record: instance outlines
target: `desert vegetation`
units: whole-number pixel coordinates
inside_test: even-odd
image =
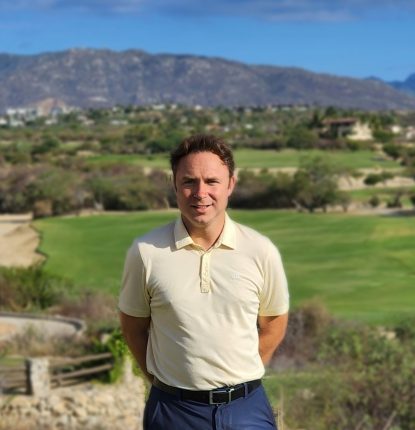
[[[287,337],[276,355],[265,379],[266,390],[288,429],[311,428],[315,430],[412,430],[415,426],[415,370],[414,365],[415,341],[413,313],[413,245],[415,237],[413,221],[412,215],[415,201],[415,149],[409,133],[415,128],[415,118],[412,112],[364,112],[351,110],[284,107],[195,109],[182,106],[135,107],[130,106],[70,113],[57,117],[52,125],[40,118],[20,128],[0,127],[0,213],[32,212],[36,220],[33,224],[41,238],[40,249],[46,259],[43,264],[27,268],[0,268],[0,310],[76,317],[86,321],[89,329],[81,339],[46,339],[43,334],[29,330],[1,344],[0,356],[7,361],[12,356],[74,356],[109,351],[120,361],[127,352],[118,328],[116,303],[125,253],[133,238],[157,226],[175,220],[177,214],[169,170],[168,153],[182,137],[194,133],[213,133],[222,135],[233,147],[238,168],[238,185],[230,203],[230,215],[237,221],[250,226],[270,237],[281,250],[290,285],[292,310]],[[372,136],[358,140],[336,126],[351,120],[367,125]],[[354,204],[374,212],[368,216],[347,213]],[[85,209],[99,212],[105,216],[80,216]],[[381,216],[375,216],[375,208],[394,209]],[[405,178],[404,185],[393,183],[398,178]],[[360,187],[346,186],[348,182],[359,182]],[[117,366],[110,378],[117,378]]]
[[[32,210],[36,217],[73,213],[82,209],[119,210],[134,210],[157,209],[174,206],[168,170],[168,153],[183,136],[195,133],[214,133],[222,135],[234,147],[237,166],[243,170],[239,196],[234,199],[234,207],[264,208],[301,208],[312,211],[329,206],[340,205],[346,210],[353,196],[338,192],[334,183],[340,177],[362,175],[359,169],[373,169],[372,173],[366,175],[364,182],[368,187],[383,183],[397,175],[415,177],[414,166],[415,154],[413,146],[406,136],[414,125],[411,113],[381,112],[374,113],[330,108],[236,108],[194,109],[183,106],[165,106],[161,107],[120,107],[104,110],[90,110],[62,115],[51,125],[40,118],[21,128],[0,127],[0,213],[17,213]],[[372,132],[364,141],[353,138],[351,130],[345,131],[342,121],[365,124]],[[316,184],[315,175],[310,175],[310,168],[324,172],[324,182]],[[248,196],[256,189],[269,198],[254,199]],[[410,205],[413,187],[402,191]],[[290,170],[290,178],[282,176],[281,169]],[[388,204],[380,198],[378,206]],[[323,196],[316,196],[316,186]],[[392,133],[392,126],[401,131]],[[260,169],[269,169],[258,174]]]
[[[372,430],[383,428],[409,430],[415,425],[415,411],[413,407],[415,400],[415,364],[412,357],[415,352],[414,321],[407,319],[380,326],[369,326],[361,322],[346,320],[340,320],[329,313],[321,302],[314,300],[303,303],[292,311],[286,338],[275,355],[265,378],[265,386],[274,407],[288,429],[311,428],[316,430],[357,428]],[[44,312],[74,315],[86,319],[90,325],[87,335],[77,340],[64,338],[46,339],[39,333],[29,330],[3,343],[1,353],[16,356],[80,356],[109,350],[120,363],[127,350],[116,324],[114,303],[108,295],[91,291],[71,297],[64,295],[57,296],[46,306],[37,302],[32,303],[32,311],[40,310]],[[50,279],[50,287],[55,281],[55,277],[51,277],[39,267],[13,272],[3,271],[0,292],[4,298],[4,290],[11,296],[6,284],[13,282],[17,285],[23,278],[44,287],[45,279]],[[112,381],[118,377],[120,367],[115,366],[110,376]],[[9,309],[8,305],[2,302],[2,309]],[[102,342],[103,332],[107,340]]]

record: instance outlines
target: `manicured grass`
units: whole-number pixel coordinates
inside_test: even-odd
[[[383,323],[396,321],[414,312],[415,300],[415,227],[414,217],[361,216],[342,214],[306,214],[284,211],[262,210],[258,211],[231,211],[231,215],[235,220],[252,227],[267,235],[278,245],[284,260],[290,285],[291,299],[294,306],[310,299],[320,299],[336,315],[350,319],[356,319],[374,323]],[[125,253],[134,237],[176,218],[177,212],[171,211],[151,212],[71,218],[54,218],[37,221],[35,225],[43,234],[41,250],[50,256],[46,264],[47,270],[70,277],[82,288],[88,287],[101,289],[114,294],[118,292]]]
[[[117,163],[140,166],[144,167],[164,169],[169,169],[169,159],[168,155],[140,155],[118,154],[110,154],[108,155],[101,155],[89,157],[86,159],[86,163],[97,165],[105,165]]]
[[[267,150],[239,149],[234,152],[237,167],[242,168],[269,168],[298,167],[301,158],[307,156],[312,156],[321,155],[330,159],[336,166],[344,168],[399,168],[399,164],[391,160],[384,160],[372,151],[332,151],[310,150],[297,151],[293,150],[285,150],[281,151]],[[169,169],[169,163],[167,155],[142,156],[138,155],[113,155],[102,155],[88,158],[87,162],[95,164],[122,163],[156,168]]]
[[[321,156],[326,157],[335,165],[342,168],[374,168],[378,167],[385,168],[396,168],[400,166],[394,161],[381,159],[378,155],[370,151],[333,151],[311,150],[304,150],[300,151],[290,150],[275,151],[269,150],[260,150],[243,149],[235,151],[236,165],[241,168],[248,167],[264,168],[281,167],[298,167],[302,158],[313,156]]]

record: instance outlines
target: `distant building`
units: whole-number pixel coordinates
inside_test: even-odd
[[[402,133],[402,127],[398,125],[392,125],[390,129],[393,134],[398,135]]]
[[[37,109],[33,108],[7,108],[5,118],[7,121],[7,125],[11,127],[19,127],[23,126],[28,123],[33,122],[39,117]]]
[[[368,141],[373,140],[373,136],[372,131],[369,125],[370,124],[358,122],[353,126],[351,134],[350,134],[346,137],[351,140],[362,141]]]
[[[415,140],[415,127],[411,126],[408,126],[405,133],[405,138],[408,140]]]
[[[372,132],[368,124],[362,123],[356,118],[337,118],[335,119],[327,119],[323,121],[323,130],[322,134],[334,138],[342,138],[346,137],[351,140],[372,140],[373,137]]]

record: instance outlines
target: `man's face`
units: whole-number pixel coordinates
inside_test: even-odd
[[[175,180],[176,193],[178,206],[180,210],[185,224],[190,234],[194,231],[207,229],[211,227],[221,229],[223,225],[228,199],[234,189],[235,181],[235,177],[229,177],[229,172],[228,168],[217,155],[211,152],[196,152],[183,157],[180,161],[177,168]]]

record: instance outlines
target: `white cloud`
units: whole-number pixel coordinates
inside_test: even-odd
[[[0,0],[0,9],[5,10],[52,10],[67,9],[102,12],[136,12],[140,11],[142,4],[146,3],[146,0],[13,0]]]
[[[403,14],[415,14],[415,2],[411,0],[277,0],[210,0],[206,1],[198,0],[0,0],[0,10],[54,10],[65,9],[80,10],[88,12],[125,13],[140,13],[153,12],[167,15],[192,16],[202,15],[217,16],[244,16],[283,21],[334,21],[363,18],[374,15]]]

